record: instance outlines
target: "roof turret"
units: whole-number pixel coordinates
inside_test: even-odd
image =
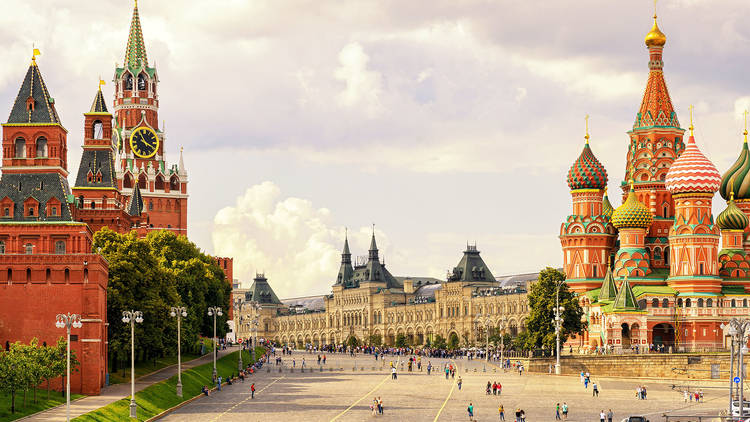
[[[605,186],[605,190],[604,195],[602,201],[602,213],[606,218],[611,220],[612,216],[614,212],[614,209],[610,202],[608,198],[607,189]]]
[[[567,183],[571,190],[588,189],[602,189],[606,187],[607,183],[607,174],[606,170],[593,153],[589,145],[588,120],[588,116],[586,116],[586,127],[585,144],[583,150],[578,158],[573,164],[568,172]]]
[[[618,292],[614,302],[613,307],[616,310],[639,310],[638,306],[637,301],[630,285],[626,276],[626,278],[623,281]]]
[[[626,201],[613,212],[611,223],[617,228],[642,228],[647,229],[651,224],[653,220],[653,216],[647,207],[637,199],[632,181],[631,179],[631,187]]]
[[[607,301],[613,301],[616,299],[618,292],[613,274],[610,266],[608,263],[607,269],[598,298],[598,302]]]
[[[722,177],[721,184],[719,191],[720,195],[726,200],[730,200],[730,192],[734,193],[734,199],[750,199],[750,154],[748,150],[747,109],[744,113],[745,121],[745,128],[743,132],[744,140],[739,157],[736,161],[725,173]]]
[[[734,201],[733,192],[730,192],[730,200],[728,201],[727,208],[718,215],[716,219],[716,223],[721,230],[744,230],[749,223],[748,217],[736,205]]]
[[[148,63],[145,45],[143,38],[141,25],[139,17],[137,0],[135,2],[126,49],[124,63],[124,68],[130,69],[131,73],[135,75],[139,73],[142,70],[148,67]]]
[[[7,124],[60,124],[60,120],[55,108],[55,101],[50,95],[35,60],[33,60],[26,73],[10,113]]]

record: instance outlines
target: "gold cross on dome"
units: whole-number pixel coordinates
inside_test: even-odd
[[[654,0],[654,16],[655,20],[657,16],[657,4],[658,0]]]
[[[587,114],[585,117],[585,136],[586,144],[588,144],[589,138],[590,138],[589,133],[588,121],[590,116]]]
[[[694,105],[690,105],[689,107],[690,117],[690,125],[689,129],[691,133],[691,136],[693,136],[694,132],[693,119],[693,115]]]

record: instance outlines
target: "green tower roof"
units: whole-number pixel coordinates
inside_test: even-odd
[[[598,302],[605,301],[613,301],[617,298],[618,292],[612,271],[610,266],[608,264],[606,274],[604,279],[602,285],[598,298]]]
[[[621,285],[614,302],[613,307],[616,310],[638,310],[638,307],[636,299],[627,279],[626,277]]]
[[[139,71],[148,67],[147,55],[140,22],[137,4],[136,2],[133,12],[128,40],[126,48],[124,66],[125,68],[129,68],[133,74],[139,73]]]

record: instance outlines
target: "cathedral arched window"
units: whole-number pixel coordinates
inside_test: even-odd
[[[160,175],[158,175],[155,180],[155,189],[158,190],[164,190],[165,188],[164,178]]]
[[[662,301],[662,307],[666,308],[669,307],[669,299],[665,298]]]
[[[25,253],[28,254],[33,254],[33,244],[29,243],[28,242],[25,246]]]
[[[142,73],[138,75],[138,90],[143,91],[147,90],[146,89],[146,75],[143,73]]]
[[[140,189],[147,189],[147,179],[145,174],[143,173],[141,173],[138,180],[138,184]]]
[[[732,308],[736,307],[736,301],[737,300],[733,299],[731,301],[731,306]]]
[[[691,299],[689,298],[688,297],[685,301],[685,307],[689,308],[690,306],[691,308]]]
[[[17,137],[15,141],[15,158],[25,158],[26,156],[26,150],[25,139],[21,137]]]
[[[664,250],[664,262],[667,264],[669,264],[669,255],[670,249],[669,247],[665,247]]]
[[[93,135],[93,139],[104,139],[103,128],[103,124],[100,120],[96,120],[93,124],[92,131]]]
[[[697,307],[701,308],[704,307],[704,302],[702,298],[699,298],[697,302]]]
[[[47,157],[47,139],[44,137],[39,137],[36,141],[36,157]]]
[[[706,306],[710,308],[711,307],[713,307],[713,302],[711,298],[708,298],[706,302]]]
[[[65,241],[60,240],[55,242],[55,254],[65,254],[66,252],[66,246]]]
[[[659,306],[659,300],[658,298],[654,298],[652,301],[652,307],[654,308],[658,308]]]
[[[179,180],[176,175],[173,175],[170,179],[170,190],[177,191],[175,190],[179,190],[180,184]]]
[[[130,73],[126,73],[125,80],[125,89],[132,90],[133,88],[133,78],[131,74]]]
[[[133,188],[133,179],[131,175],[130,174],[126,174],[124,177],[123,182],[123,187],[126,188]]]

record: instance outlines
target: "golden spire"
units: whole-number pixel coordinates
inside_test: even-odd
[[[656,6],[657,0],[654,0],[654,16],[653,14],[654,23],[651,29],[647,34],[645,38],[645,44],[649,47],[655,46],[662,47],[666,44],[666,36],[659,28],[657,23],[657,19]]]
[[[690,118],[690,128],[689,126],[690,133],[691,138],[694,134],[693,118],[693,114],[694,106],[692,105],[689,106]]]
[[[731,177],[730,180],[730,198],[729,202],[735,201],[734,200],[734,190],[733,192],[734,177]],[[747,111],[746,112],[747,114]]]
[[[31,65],[34,66],[36,66],[36,60],[35,62],[36,56],[41,55],[40,50],[36,48],[34,44],[32,44],[32,61]]]
[[[586,144],[588,145],[590,136],[589,137],[589,132],[588,125],[589,115],[586,115],[585,118],[585,136],[584,136]]]
[[[135,0],[135,8],[139,7],[138,6],[138,0]]]
[[[748,136],[747,123],[748,110],[747,109],[743,112],[744,120],[744,129],[743,133],[744,137],[744,142],[746,145],[748,141],[747,136]]]

